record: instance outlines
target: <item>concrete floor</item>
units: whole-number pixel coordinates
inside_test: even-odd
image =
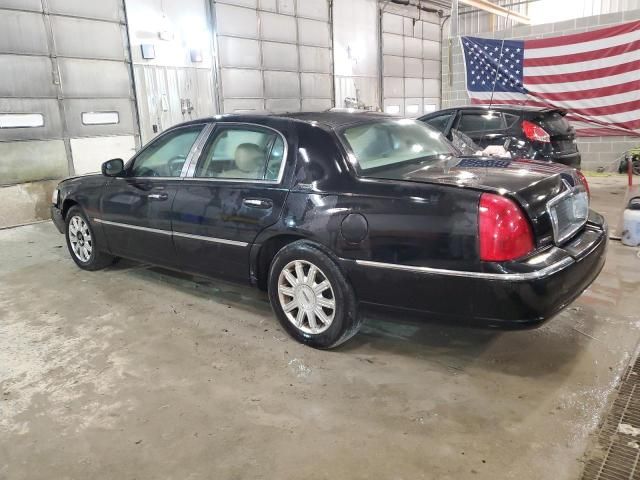
[[[368,318],[362,332],[344,347],[332,352],[313,351],[294,342],[279,328],[263,293],[217,281],[196,281],[127,261],[101,272],[82,272],[70,260],[62,237],[49,222],[0,232],[0,479],[322,479],[576,479],[580,474],[584,453],[620,374],[633,356],[640,337],[640,261],[637,250],[612,241],[605,269],[595,284],[567,310],[539,330],[520,332],[495,332],[410,323],[400,317]],[[624,194],[624,177],[591,178],[595,207],[605,213],[613,225]]]

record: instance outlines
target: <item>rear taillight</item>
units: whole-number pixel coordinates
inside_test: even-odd
[[[581,183],[584,187],[590,199],[590,189],[586,178],[583,173],[579,170],[576,170],[576,173]]]
[[[481,261],[507,261],[522,257],[534,249],[534,241],[531,227],[524,213],[515,202],[496,194],[484,193],[480,199],[478,219],[479,227],[479,237],[480,257]]]
[[[522,123],[522,130],[528,140],[542,142],[546,143],[550,142],[550,136],[543,128],[536,124],[525,119]]]

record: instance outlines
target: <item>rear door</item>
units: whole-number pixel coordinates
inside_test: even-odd
[[[283,177],[289,149],[285,136],[279,131],[262,125],[224,122],[217,125],[207,141],[197,162],[194,161],[176,196],[173,207],[173,219],[174,241],[180,265],[187,271],[239,280],[249,280],[249,250],[258,233],[266,227],[276,222],[282,210],[288,191],[283,185]]]

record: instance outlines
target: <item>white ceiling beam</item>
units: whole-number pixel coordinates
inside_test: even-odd
[[[527,16],[501,6],[495,4],[487,0],[458,0],[462,3],[469,6],[497,15],[509,18],[520,23],[529,25],[532,23],[530,18]]]

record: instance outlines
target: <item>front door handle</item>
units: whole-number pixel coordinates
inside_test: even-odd
[[[156,200],[163,201],[168,199],[168,195],[165,193],[153,193],[155,194],[151,194],[147,195],[147,198],[152,200]]]
[[[243,204],[249,207],[255,208],[266,209],[273,207],[273,202],[268,199],[251,198],[247,198],[243,200]]]

